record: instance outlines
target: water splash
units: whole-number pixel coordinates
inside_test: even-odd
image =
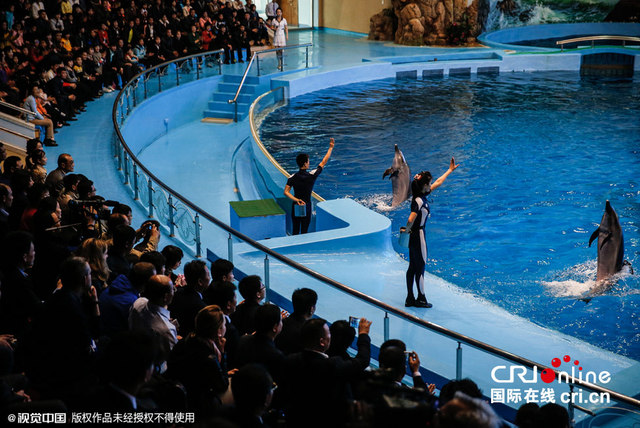
[[[597,261],[591,260],[568,269],[558,274],[558,279],[551,281],[542,281],[542,284],[553,297],[572,297],[579,298],[587,296],[596,287]],[[614,294],[618,296],[622,296],[634,294],[639,294],[640,290],[634,289],[627,284],[626,280],[631,278],[632,275],[630,269],[624,267],[622,271],[611,277],[611,280],[614,284],[609,294]]]
[[[498,7],[499,0],[490,0],[490,10],[486,25],[487,31],[493,31],[505,28],[528,25],[535,25],[553,23],[584,22],[598,22],[603,20],[606,15],[617,1],[610,0],[516,0],[517,7],[512,15],[503,13]]]
[[[366,207],[374,210],[378,212],[387,212],[394,211],[399,209],[403,209],[406,202],[394,207],[391,206],[392,199],[392,195],[389,193],[384,193],[380,194],[376,194],[368,195],[359,198],[355,198],[356,202],[360,203]]]

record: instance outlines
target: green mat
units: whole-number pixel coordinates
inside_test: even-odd
[[[278,205],[274,199],[264,199],[262,200],[240,201],[231,201],[230,204],[232,208],[240,218],[251,217],[277,215],[285,214],[285,211]]]

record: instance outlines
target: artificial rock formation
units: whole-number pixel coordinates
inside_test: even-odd
[[[489,11],[489,0],[392,0],[393,14],[397,19],[397,24],[393,38],[396,43],[407,45],[443,45],[452,43],[459,44],[466,44],[475,42],[475,37],[480,34]],[[369,38],[376,40],[391,40],[388,29],[389,21],[387,17],[392,14],[387,10],[371,17]]]

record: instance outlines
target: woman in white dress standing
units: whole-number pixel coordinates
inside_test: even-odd
[[[288,25],[286,19],[283,17],[281,8],[278,8],[276,12],[276,18],[272,20],[272,27],[274,31],[274,47],[285,47],[288,39]],[[276,51],[278,62],[278,68],[281,72],[283,69],[283,51],[281,50]]]

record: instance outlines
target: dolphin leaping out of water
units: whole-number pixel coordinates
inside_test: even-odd
[[[624,252],[624,247],[622,230],[616,213],[607,199],[604,213],[599,226],[592,234],[589,241],[589,247],[597,238],[597,269],[596,286],[591,290],[590,295],[596,295],[604,293],[613,285],[609,278],[619,272],[627,262],[623,262]]]
[[[395,148],[395,153],[392,166],[385,171],[382,177],[383,179],[388,175],[390,176],[393,192],[392,207],[396,207],[410,197],[410,186],[411,182],[410,169],[402,153],[396,143]]]

